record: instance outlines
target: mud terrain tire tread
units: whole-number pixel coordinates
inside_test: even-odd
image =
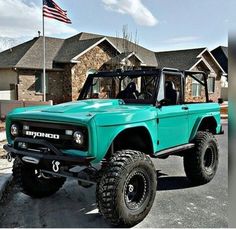
[[[96,194],[97,204],[99,211],[104,217],[106,221],[110,224],[114,226],[130,227],[142,221],[149,212],[152,206],[153,202],[155,198],[157,182],[156,171],[154,166],[149,156],[137,151],[129,150],[120,150],[122,151],[117,151],[115,155],[111,158],[108,165],[101,175],[103,175],[97,185]],[[123,187],[119,186],[119,184],[124,176],[138,168],[139,165],[148,170],[150,186],[150,189],[148,195],[147,203],[138,214],[133,214],[121,215],[124,211],[125,205],[119,204],[122,199],[117,196],[122,196],[121,194]]]
[[[184,166],[185,172],[188,178],[191,182],[192,184],[196,185],[200,185],[205,184],[211,181],[215,175],[218,166],[219,156],[219,147],[216,139],[214,135],[211,133],[203,131],[199,131],[196,135],[195,140],[194,138],[195,147],[184,155]],[[203,159],[206,149],[209,145],[211,145],[215,156],[214,167],[211,173],[210,174],[205,171],[203,165]]]

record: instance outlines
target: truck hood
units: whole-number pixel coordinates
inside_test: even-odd
[[[35,120],[54,121],[58,122],[79,123],[77,122],[86,124],[92,119],[94,119],[98,125],[114,125],[126,123],[130,123],[143,121],[153,119],[154,117],[154,107],[150,105],[131,105],[127,105],[121,100],[101,100],[97,99],[95,100],[87,100],[71,102],[57,105],[53,106],[28,108],[20,108],[13,111],[9,116],[14,119]]]

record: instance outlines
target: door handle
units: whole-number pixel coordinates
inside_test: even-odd
[[[188,110],[190,109],[186,106],[184,106],[183,105],[182,110]]]

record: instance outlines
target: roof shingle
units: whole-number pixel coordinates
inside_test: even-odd
[[[211,51],[212,54],[224,70],[227,74],[228,72],[228,47],[220,46],[215,49]]]
[[[0,53],[0,68],[5,68],[14,67],[19,68],[42,69],[43,67],[43,39],[42,37],[38,37],[33,39],[29,41]],[[60,49],[64,41],[63,39],[51,38],[47,37],[46,40],[46,69],[52,69],[53,67],[53,61],[57,53]]]
[[[54,60],[55,62],[62,63],[66,63],[70,62],[73,58],[82,53],[101,40],[103,38],[96,38],[85,40],[79,40],[78,37],[71,37],[73,38],[66,39],[63,44],[61,48],[57,54]]]
[[[201,58],[198,58],[199,54],[200,54],[207,48],[197,48],[197,49],[177,50],[177,51],[157,52],[156,51],[156,56],[159,68],[169,67],[170,68],[176,68],[181,70],[185,70],[190,69],[193,65],[197,63],[197,61]]]
[[[105,37],[115,46],[116,46],[119,51],[123,53],[132,52],[136,52],[137,54],[143,61],[147,66],[157,67],[157,63],[155,55],[155,53],[141,46],[135,44],[129,41],[124,41],[124,39],[120,38],[89,33],[80,33],[78,34],[65,40],[64,44],[61,50],[58,54],[55,60],[59,62],[69,62],[70,60],[81,52],[85,50],[85,48],[92,44],[100,39],[105,38]],[[75,52],[72,50],[75,49]],[[81,47],[77,47],[77,45],[79,46]],[[76,55],[76,51],[77,49],[77,53]]]

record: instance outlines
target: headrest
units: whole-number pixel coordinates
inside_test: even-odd
[[[170,89],[175,90],[175,86],[173,82],[171,81],[166,81],[165,86],[167,90],[169,90],[167,89],[172,90]]]
[[[136,91],[136,84],[134,82],[130,82],[127,86],[125,90],[132,91]]]

